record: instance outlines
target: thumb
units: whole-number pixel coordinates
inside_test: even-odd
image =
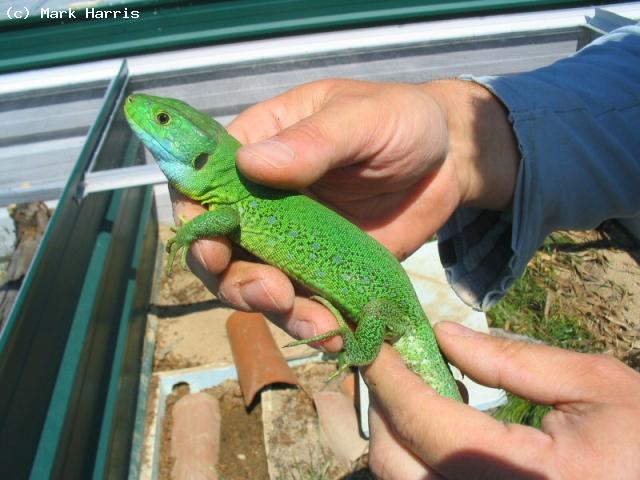
[[[288,127],[269,139],[242,147],[237,154],[237,164],[242,173],[251,180],[277,188],[302,189],[314,183],[331,169],[353,163],[359,159],[355,157],[366,153],[369,134],[375,127],[366,120],[367,115],[363,115],[362,109],[353,108],[350,104],[340,106],[328,106]]]

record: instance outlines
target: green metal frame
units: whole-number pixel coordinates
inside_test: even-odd
[[[123,478],[128,470],[140,372],[140,361],[157,244],[157,222],[154,216],[152,187],[141,187],[93,194],[81,199],[77,197],[85,171],[95,158],[96,169],[109,168],[136,163],[140,143],[133,138],[119,113],[128,72],[124,66],[105,94],[105,101],[87,137],[85,145],[45,234],[0,339],[0,384],[4,385],[0,399],[0,478]]]
[[[166,1],[141,1],[101,8],[105,10],[139,10],[140,18],[56,20],[40,19],[35,11],[29,20],[13,20],[0,22],[0,72],[12,71],[189,46],[209,44],[332,29],[425,19],[435,17],[556,7],[595,3],[575,0],[401,0],[394,1],[382,0],[245,0],[172,2]]]

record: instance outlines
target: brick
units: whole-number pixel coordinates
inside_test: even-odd
[[[172,480],[218,480],[216,465],[219,457],[220,439],[220,422],[221,418],[218,400],[212,396],[205,393],[193,393],[185,396],[176,402],[173,408],[173,425],[171,443],[171,455],[174,459],[172,474]]]

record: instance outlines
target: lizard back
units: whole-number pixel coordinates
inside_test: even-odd
[[[252,196],[238,202],[241,220],[239,232],[232,236],[233,240],[248,251],[280,269],[309,289],[330,301],[350,319],[354,320],[359,312],[371,299],[378,298],[388,299],[397,305],[411,322],[427,321],[409,278],[397,259],[383,246],[359,228],[332,210],[304,195],[286,192],[278,195]]]

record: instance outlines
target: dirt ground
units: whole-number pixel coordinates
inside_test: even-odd
[[[220,478],[227,480],[268,480],[269,478],[262,421],[262,405],[258,402],[246,409],[238,381],[228,380],[217,386],[202,390],[220,400],[221,421],[220,458],[217,468]],[[307,416],[314,413],[313,403],[309,395],[319,391],[338,391],[342,376],[327,383],[326,378],[335,371],[335,365],[327,363],[310,363],[295,367],[294,371],[304,390],[290,388],[298,400],[290,403],[286,413],[287,422],[294,422],[302,415]],[[323,448],[312,458],[304,457],[304,461],[300,461],[294,469],[289,470],[286,476],[287,480],[306,480],[310,478],[325,479],[372,479],[366,468],[366,456],[362,457],[351,469],[337,463],[327,448]],[[178,385],[167,399],[161,439],[159,480],[170,480],[173,460],[170,454],[173,406],[183,396],[189,393],[189,385]],[[294,440],[282,437],[281,442],[289,444]],[[302,450],[305,445],[299,445]]]
[[[217,398],[220,403],[220,410],[222,419],[220,445],[221,443],[220,458],[217,467],[220,478],[227,480],[242,480],[251,478],[258,480],[269,478],[264,444],[261,415],[261,407],[259,403],[247,411],[244,406],[240,389],[237,381],[229,380],[219,385],[203,391]],[[171,436],[173,420],[172,413],[173,407],[180,398],[189,393],[188,384],[175,388],[174,393],[167,397],[165,417],[163,422],[160,458],[159,480],[171,480],[171,471],[173,464],[173,459],[170,454]]]

